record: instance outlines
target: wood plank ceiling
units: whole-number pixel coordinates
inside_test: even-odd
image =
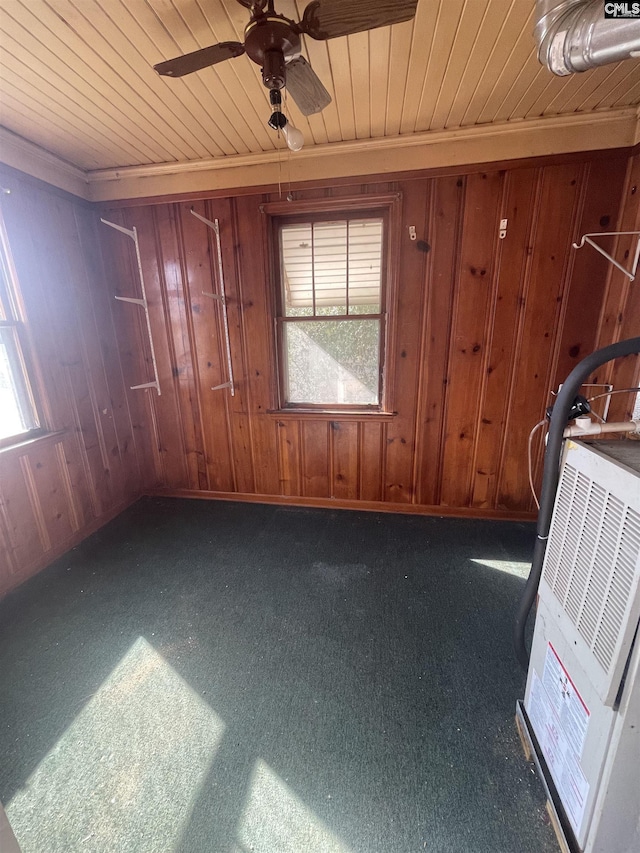
[[[258,68],[245,55],[180,79],[159,78],[152,64],[223,40],[241,40],[249,10],[234,0],[0,0],[0,125],[85,171],[163,163],[177,163],[271,152],[280,144],[266,123],[270,110]],[[640,64],[634,59],[565,78],[555,78],[537,62],[533,35],[535,0],[420,0],[415,21],[325,42],[306,39],[303,50],[334,99],[322,113],[305,119],[290,101],[285,108],[304,133],[307,146],[459,128],[525,119],[636,106],[640,101]],[[298,20],[307,1],[277,0],[276,11]]]

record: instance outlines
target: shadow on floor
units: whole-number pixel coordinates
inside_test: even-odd
[[[545,853],[556,849],[539,783],[524,760],[513,723],[515,700],[523,696],[524,680],[511,651],[511,620],[524,580],[475,560],[502,567],[529,560],[535,533],[531,525],[168,499],[144,499],[0,604],[0,755],[0,793],[25,853],[128,850],[191,853],[412,853],[425,850],[431,853]]]

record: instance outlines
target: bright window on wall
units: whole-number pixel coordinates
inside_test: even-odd
[[[30,433],[39,429],[40,425],[25,358],[24,335],[24,327],[17,289],[17,284],[3,223],[0,220],[0,446],[5,446],[18,440],[29,437]]]
[[[277,319],[281,406],[292,408],[338,408],[379,411],[383,407],[384,387],[385,324],[387,317],[386,246],[387,219],[379,210],[366,214],[361,211],[340,215],[321,215],[283,218],[275,221],[279,286]]]

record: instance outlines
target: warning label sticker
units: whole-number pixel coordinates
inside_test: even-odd
[[[577,835],[584,816],[590,786],[582,771],[580,761],[589,723],[589,711],[572,682],[551,644],[548,644],[542,681],[534,669],[532,676],[528,713],[542,751],[569,819]]]
[[[577,756],[581,758],[588,727],[590,712],[578,692],[561,662],[551,643],[548,643],[542,680],[548,696],[559,718],[564,732]]]

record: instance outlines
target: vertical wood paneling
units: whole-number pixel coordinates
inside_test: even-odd
[[[139,467],[143,488],[165,482],[166,476],[161,453],[157,414],[154,405],[155,391],[130,392],[130,387],[153,379],[153,368],[144,314],[132,305],[116,300],[115,296],[140,296],[140,286],[134,249],[129,240],[98,220],[95,225],[97,239],[102,246],[101,259],[105,285],[98,289],[98,298],[102,299],[101,328],[109,343],[100,345],[107,363],[119,362],[119,375],[114,375],[114,381],[121,389],[121,393],[127,404],[126,412],[133,438],[133,444],[126,447],[125,453],[134,452]],[[109,211],[105,218],[120,225],[126,225],[124,214],[118,211]]]
[[[157,250],[161,258],[162,292],[164,296],[165,327],[171,332],[168,344],[171,369],[171,379],[167,384],[174,391],[177,403],[177,411],[187,470],[188,487],[193,489],[206,488],[206,466],[202,446],[202,433],[199,414],[199,389],[194,376],[194,366],[191,359],[193,332],[190,286],[185,267],[186,251],[179,205],[168,205],[157,209],[155,228],[157,236]]]
[[[301,495],[300,458],[300,422],[294,420],[278,421],[278,460],[280,487],[280,494],[287,496]]]
[[[358,464],[359,460],[358,447],[358,422],[345,422],[331,421],[330,424],[333,461],[332,496],[339,499],[354,500],[359,498],[359,479]]]
[[[363,180],[359,186],[322,186],[294,192],[302,200],[363,196],[373,192],[400,192],[402,210],[392,235],[397,245],[397,291],[391,317],[393,331],[387,362],[388,403],[393,413],[381,419],[278,412],[274,327],[274,285],[271,279],[267,215],[260,211],[263,202],[280,199],[278,193],[193,202],[198,213],[220,221],[236,395],[207,390],[227,377],[219,306],[201,293],[218,290],[213,234],[189,213],[190,202],[126,208],[125,221],[138,227],[144,242],[143,262],[162,361],[163,397],[152,401],[163,462],[162,484],[167,488],[299,498],[357,505],[358,501],[492,511],[530,512],[532,505],[526,473],[527,438],[532,425],[542,416],[557,376],[595,343],[601,304],[605,303],[602,326],[613,323],[614,306],[629,300],[614,287],[604,266],[581,260],[570,245],[581,229],[605,230],[605,216],[617,222],[627,159],[622,155],[611,159],[586,158],[489,170],[471,169],[464,175],[414,177],[397,183]],[[508,218],[506,239],[498,239],[499,219]],[[582,328],[579,356],[569,344]],[[418,241],[409,240],[408,226],[416,226]]]
[[[640,386],[640,356],[630,356],[625,358],[614,361],[611,372],[611,381],[615,387],[620,389]],[[637,288],[630,288],[628,292],[628,298],[623,310],[624,318],[622,329],[621,340],[640,335],[640,294]],[[612,398],[610,419],[625,420],[629,419],[634,409],[634,403],[637,391],[629,395],[621,394]]]
[[[425,253],[417,250],[417,244],[409,239],[408,227],[413,224],[423,232],[430,201],[431,182],[419,180],[403,186],[402,223],[399,238],[399,254],[398,289],[395,310],[395,373],[388,369],[389,397],[391,406],[398,414],[387,426],[384,473],[385,481],[383,497],[385,501],[409,503],[414,501],[413,461],[415,446],[415,405],[420,383],[419,361],[423,309],[426,293],[425,277],[426,271]]]
[[[204,457],[207,488],[216,491],[234,491],[234,486],[229,439],[228,422],[227,394],[220,391],[214,392],[212,388],[227,381],[223,351],[224,346],[219,303],[210,297],[218,293],[214,270],[214,258],[213,233],[189,212],[189,208],[185,204],[182,208],[182,225],[185,267],[189,286],[189,308],[192,323],[193,371],[199,408],[198,418],[201,432],[201,450]],[[204,203],[193,204],[193,209],[202,216],[206,215]]]
[[[51,550],[52,545],[47,523],[45,519],[43,505],[38,487],[35,480],[31,457],[23,454],[19,460],[22,477],[35,522],[35,527],[42,551],[46,552]],[[43,489],[42,499],[45,501],[53,496],[53,491],[48,489],[47,478],[39,478]],[[42,461],[36,461],[35,468],[42,467]]]
[[[236,392],[229,404],[232,414],[231,421],[232,449],[235,472],[236,488],[242,492],[251,493],[255,492],[254,461],[252,434],[252,423],[249,412],[252,408],[251,383],[246,380],[248,364],[247,359],[248,331],[245,324],[245,300],[242,288],[244,279],[239,275],[238,260],[234,247],[234,234],[238,231],[232,203],[229,199],[218,202],[220,209],[219,219],[221,235],[223,272],[227,297],[228,318],[230,333],[232,362],[240,369],[234,369],[234,377],[236,384]]]
[[[2,502],[2,510],[9,547],[11,549],[15,566],[15,575],[7,578],[3,572],[2,582],[5,590],[16,580],[20,580],[22,572],[26,573],[46,551],[48,543],[43,541],[42,524],[34,510],[20,457],[4,457],[1,463],[0,491]]]
[[[302,444],[302,487],[301,494],[306,497],[330,497],[329,478],[329,435],[330,423],[326,421],[306,421],[301,424]]]
[[[144,434],[136,441],[136,419],[140,419],[140,410],[144,411],[144,395],[128,395],[117,339],[113,323],[112,307],[117,304],[107,285],[95,286],[97,282],[107,282],[101,254],[94,249],[100,244],[97,232],[98,227],[105,228],[95,217],[87,217],[76,210],[75,217],[84,263],[83,277],[76,287],[77,298],[85,307],[83,330],[85,346],[96,391],[96,413],[103,426],[111,459],[117,458],[123,476],[122,487],[126,493],[134,493],[145,483],[152,468],[152,458],[147,449],[151,443]]]
[[[22,456],[24,478],[27,484],[43,545],[46,550],[69,539],[73,531],[72,519],[74,513],[69,508],[69,499],[64,476],[61,476],[55,445],[48,444],[29,456]]]
[[[435,180],[433,207],[429,230],[424,233],[431,248],[429,256],[428,308],[426,317],[424,361],[420,367],[423,377],[423,389],[418,410],[419,440],[416,455],[418,485],[417,502],[434,506],[440,502],[440,493],[444,422],[444,409],[446,400],[448,352],[453,311],[452,307],[458,268],[458,244],[460,236],[462,206],[464,195],[464,180],[460,177],[448,177]]]
[[[255,449],[253,453],[255,485],[258,494],[280,494],[280,489],[277,465],[277,431],[272,420],[266,413],[273,407],[276,386],[275,367],[275,348],[273,342],[272,295],[267,284],[269,273],[264,215],[260,213],[258,200],[254,197],[242,197],[234,200],[234,213],[235,233],[233,237],[233,259],[243,297],[242,309],[245,329],[243,354],[247,361],[235,365],[236,378],[247,384],[251,394],[251,428]]]
[[[164,214],[164,208],[146,207],[136,211],[135,221],[127,221],[127,227],[135,226],[137,230],[142,261],[160,385],[163,394],[156,396],[154,391],[150,391],[150,400],[162,425],[159,448],[167,484],[174,488],[187,488],[189,483],[187,452],[184,431],[189,426],[182,423],[179,399],[176,390],[178,370],[174,345],[174,332],[180,335],[180,327],[174,330],[170,323],[172,303],[179,298],[176,281],[170,277],[168,285],[165,279],[165,267],[162,246],[162,234],[158,229]],[[131,252],[132,247],[128,238],[123,235],[115,235],[121,237],[120,243],[124,251]],[[145,382],[153,378],[153,367],[148,364],[146,375],[138,381]],[[124,303],[127,310],[142,312],[137,306]],[[170,259],[166,265],[169,272],[174,273]],[[136,293],[140,290],[136,281]]]
[[[561,383],[579,361],[595,349],[596,339],[601,307],[605,298],[607,280],[611,264],[590,246],[586,244],[581,250],[572,250],[572,274],[569,282],[568,307],[563,323],[556,374],[554,384]],[[583,210],[575,235],[576,241],[584,234],[619,230],[618,217],[619,200],[622,196],[625,177],[626,165],[623,160],[612,161],[602,160],[590,164]],[[613,251],[613,237],[594,238],[608,252]]]
[[[5,518],[3,512],[2,499],[0,494],[0,564],[7,579],[6,583],[9,585],[16,572],[16,567],[14,562],[13,555],[9,542],[9,537]]]
[[[497,244],[499,253],[491,325],[488,334],[485,386],[485,391],[478,421],[472,500],[472,506],[487,507],[495,505],[497,484],[508,434],[509,404],[513,390],[512,371],[518,341],[523,333],[520,322],[526,299],[525,294],[529,257],[528,248],[536,190],[536,170],[513,170],[507,177],[504,204],[499,217],[507,219],[507,236]]]
[[[122,378],[119,374],[118,353],[112,342],[113,336],[108,308],[103,301],[106,288],[91,286],[103,280],[100,276],[99,255],[96,251],[95,222],[93,218],[80,217],[77,210],[68,204],[59,213],[59,224],[64,223],[65,232],[74,235],[73,252],[65,247],[69,282],[72,286],[72,303],[67,309],[75,313],[79,353],[91,407],[91,418],[96,426],[96,436],[102,459],[102,479],[111,500],[106,508],[111,508],[120,502],[119,495],[136,491],[140,479],[140,470],[135,453],[130,465],[127,450],[132,438],[129,414],[123,398]],[[70,456],[66,465],[75,466]],[[106,335],[102,328],[104,322],[107,328]],[[92,481],[99,483],[99,479],[92,477]]]
[[[504,177],[500,172],[469,175],[466,186],[459,266],[453,310],[454,316],[451,334],[447,389],[466,389],[465,393],[448,394],[445,427],[441,503],[448,505],[465,506],[470,504],[473,475],[473,455],[486,366],[485,347],[495,284],[494,256],[498,246],[499,213]]]
[[[632,282],[621,272],[610,266],[606,292],[603,302],[597,336],[597,348],[640,334],[640,295],[636,281]],[[640,231],[640,157],[636,154],[627,164],[619,229],[623,231]],[[606,363],[593,377],[593,381],[611,383],[618,389],[637,387],[640,383],[640,357],[632,356]],[[628,394],[618,394],[611,397],[609,420],[628,420],[634,409],[636,392]],[[617,239],[612,250],[612,255],[628,268],[635,251],[637,236],[625,236]]]
[[[360,479],[359,488],[361,501],[378,501],[382,500],[383,461],[386,441],[384,424],[363,422],[359,424],[360,436],[359,442],[360,454],[359,465]]]
[[[529,431],[542,416],[550,400],[549,394],[553,377],[553,355],[559,332],[558,325],[566,283],[563,276],[571,248],[575,213],[584,177],[584,166],[570,164],[543,168],[540,173],[529,244],[531,259],[520,327],[521,331],[514,357],[510,409],[514,415],[509,421],[507,445],[498,485],[498,505],[510,508],[529,506],[531,498],[526,476],[526,450]]]
[[[27,317],[35,390],[41,397],[45,429],[54,433],[24,445],[0,450],[0,540],[8,558],[0,563],[0,596],[136,498],[154,479],[144,456],[137,451],[147,439],[147,423],[141,419],[136,425],[146,434],[137,444],[133,437],[134,428],[111,310],[108,284],[97,234],[95,211],[61,193],[7,170],[1,180],[12,192],[2,198],[2,212]]]
[[[84,525],[85,521],[82,507],[78,500],[79,495],[74,491],[74,485],[69,470],[70,462],[65,452],[64,441],[60,441],[55,444],[55,449],[57,465],[57,475],[56,480],[58,481],[66,499],[66,507],[68,510],[68,519],[72,533],[77,533]]]
[[[83,452],[88,460],[92,481],[96,484],[95,495],[101,496],[95,510],[96,516],[116,502],[114,496],[122,492],[122,468],[119,464],[112,465],[112,461],[119,452],[110,421],[99,416],[99,395],[104,408],[108,404],[104,394],[99,394],[104,378],[101,353],[89,343],[92,338],[91,318],[86,303],[90,296],[74,209],[67,200],[52,196],[46,215],[57,222],[58,228],[67,237],[62,243],[57,234],[44,226],[44,222],[37,226],[42,241],[38,247],[46,259],[47,271],[41,279],[46,283],[45,298],[57,335],[56,355],[67,379],[68,401],[74,412],[74,419],[83,424],[82,438]]]
[[[10,174],[13,194],[2,202],[44,386],[47,426],[63,433],[27,448],[0,455],[0,594],[145,489],[155,487],[326,500],[353,505],[360,501],[522,512],[532,508],[526,475],[527,436],[549,401],[549,391],[587,351],[640,330],[639,292],[587,247],[577,253],[570,245],[584,231],[638,229],[640,165],[621,156],[558,164],[406,180],[398,183],[363,181],[360,186],[321,187],[295,194],[303,199],[397,191],[402,194],[402,214],[393,237],[399,246],[396,296],[387,377],[391,415],[383,419],[278,415],[272,292],[267,227],[259,195],[194,202],[197,212],[220,221],[236,395],[209,389],[228,377],[219,303],[201,294],[220,291],[213,233],[188,212],[192,203],[159,203],[108,211],[107,218],[138,229],[163,394],[127,389],[153,375],[144,319],[138,307],[116,302],[113,295],[139,295],[132,241],[100,224],[91,209]],[[602,371],[618,385],[638,381],[638,359],[627,359]],[[611,409],[624,417],[632,398],[621,394]],[[498,220],[509,218],[506,240],[498,240]],[[613,249],[622,257],[632,246],[621,238]],[[415,225],[420,243],[408,240],[409,225]]]

